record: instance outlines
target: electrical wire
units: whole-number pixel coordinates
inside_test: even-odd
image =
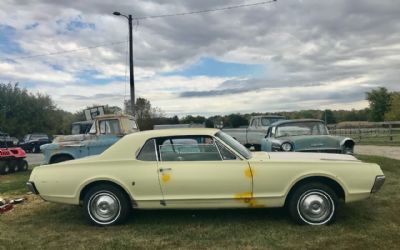
[[[92,46],[77,48],[78,49],[66,50],[58,51],[47,53],[33,55],[27,56],[18,57],[12,58],[4,58],[0,60],[10,60],[15,61],[13,60],[27,59],[45,56],[51,56],[55,55],[71,53],[79,51],[86,50],[95,49],[101,47],[106,47],[126,43],[126,41],[122,41],[120,42],[116,42],[101,44],[96,45]]]
[[[158,15],[150,16],[136,17],[132,18],[137,21],[135,32],[139,24],[139,20],[171,17],[178,16],[182,16],[196,14],[208,13],[212,12],[229,10],[234,9],[255,6],[268,4],[278,1],[276,0],[268,0],[270,1],[265,1],[253,3],[246,4],[234,5],[218,8],[186,12],[170,14]],[[122,44],[127,41],[118,41],[120,42],[115,42],[102,44],[86,47],[77,48],[77,49],[57,51],[53,52],[33,55],[11,58],[6,58],[0,59],[4,61],[9,60],[14,61],[22,59],[27,59],[46,56],[51,56],[55,55],[66,54],[75,52],[85,50],[95,49],[100,47],[104,47]]]
[[[207,9],[195,11],[186,12],[170,14],[158,15],[150,16],[136,17],[131,18],[137,20],[152,19],[161,18],[179,16],[207,13],[211,12],[222,11],[240,8],[247,7],[262,5],[268,4],[278,1],[276,0],[271,0],[267,1],[253,3],[237,5],[233,5],[219,8],[209,9]]]

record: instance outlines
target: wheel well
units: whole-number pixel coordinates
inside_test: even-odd
[[[55,160],[59,158],[65,157],[70,159],[72,160],[75,158],[68,154],[56,154],[58,155],[53,155],[50,159],[49,163],[51,164],[54,163]]]
[[[344,143],[344,147],[347,148],[353,148],[355,144],[356,143],[352,140],[346,140]]]
[[[90,189],[91,188],[97,185],[106,184],[111,185],[121,190],[128,200],[130,200],[132,204],[132,206],[135,206],[136,204],[134,200],[131,197],[126,191],[126,190],[119,185],[111,181],[101,180],[97,181],[95,181],[86,185],[81,191],[79,197],[79,204],[81,205],[83,204],[83,200],[86,194]]]
[[[344,200],[345,200],[345,194],[344,190],[341,185],[334,180],[330,178],[321,176],[315,176],[311,177],[308,177],[301,180],[296,183],[290,190],[287,196],[285,202],[285,206],[289,200],[289,198],[296,189],[300,186],[307,183],[311,183],[315,182],[323,184],[328,186],[335,192],[339,199]]]

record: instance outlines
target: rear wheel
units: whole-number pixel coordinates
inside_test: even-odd
[[[337,206],[337,201],[338,201],[336,193],[329,187],[321,183],[308,183],[300,186],[290,195],[288,205],[289,211],[292,217],[296,222],[300,224],[317,225],[323,225],[331,223],[334,219],[336,214]]]
[[[124,222],[127,218],[129,214],[131,208],[129,199],[123,190],[113,185],[107,184],[99,184],[99,185],[92,187],[86,194],[84,198],[84,203],[85,215],[90,222],[100,226],[105,226],[117,224]]]
[[[0,174],[4,174],[3,175],[10,173],[10,171],[9,162],[5,160],[6,161],[0,161]]]

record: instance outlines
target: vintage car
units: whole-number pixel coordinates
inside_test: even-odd
[[[379,190],[386,178],[377,164],[364,163],[349,155],[315,153],[251,152],[230,136],[218,129],[175,129],[157,130],[134,133],[126,136],[105,151],[101,155],[50,165],[45,165],[34,168],[26,187],[47,201],[77,205],[82,205],[86,217],[93,223],[99,225],[111,225],[125,221],[131,209],[147,209],[236,208],[288,207],[290,213],[296,222],[304,224],[321,225],[332,222],[335,216],[339,200],[350,202],[366,199]]]
[[[17,145],[23,149],[27,152],[38,153],[41,151],[40,148],[41,146],[52,142],[52,138],[45,134],[41,133],[36,133],[32,134],[29,134],[25,135],[23,139]]]
[[[51,144],[44,145],[40,148],[44,155],[44,164],[51,164],[80,158],[99,154],[101,153],[120,139],[127,134],[137,132],[138,128],[135,120],[132,116],[120,114],[117,115],[111,114],[109,115],[105,115],[97,116],[94,121],[91,122],[92,126],[87,134],[75,134],[71,135],[57,136]]]
[[[266,136],[261,141],[261,151],[265,151],[269,152],[274,151],[284,151],[289,152],[293,151],[300,152],[317,152],[334,153],[353,154],[353,151],[355,143],[353,139],[346,137],[328,135],[330,134],[325,124],[322,120],[308,119],[300,119],[298,120],[289,120],[279,121],[273,124],[269,129]]]

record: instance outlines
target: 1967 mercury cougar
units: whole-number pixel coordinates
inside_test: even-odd
[[[101,155],[50,165],[38,166],[33,170],[27,185],[30,190],[48,201],[78,205],[82,205],[85,214],[90,221],[98,225],[110,225],[122,222],[126,219],[131,209],[220,208],[236,208],[287,207],[295,221],[302,224],[321,225],[332,222],[335,216],[339,200],[351,202],[368,198],[373,193],[379,190],[385,180],[385,176],[378,165],[362,162],[350,155],[312,153],[258,152],[251,152],[231,137],[220,130],[212,129],[169,129],[134,133],[126,136],[105,151]]]

